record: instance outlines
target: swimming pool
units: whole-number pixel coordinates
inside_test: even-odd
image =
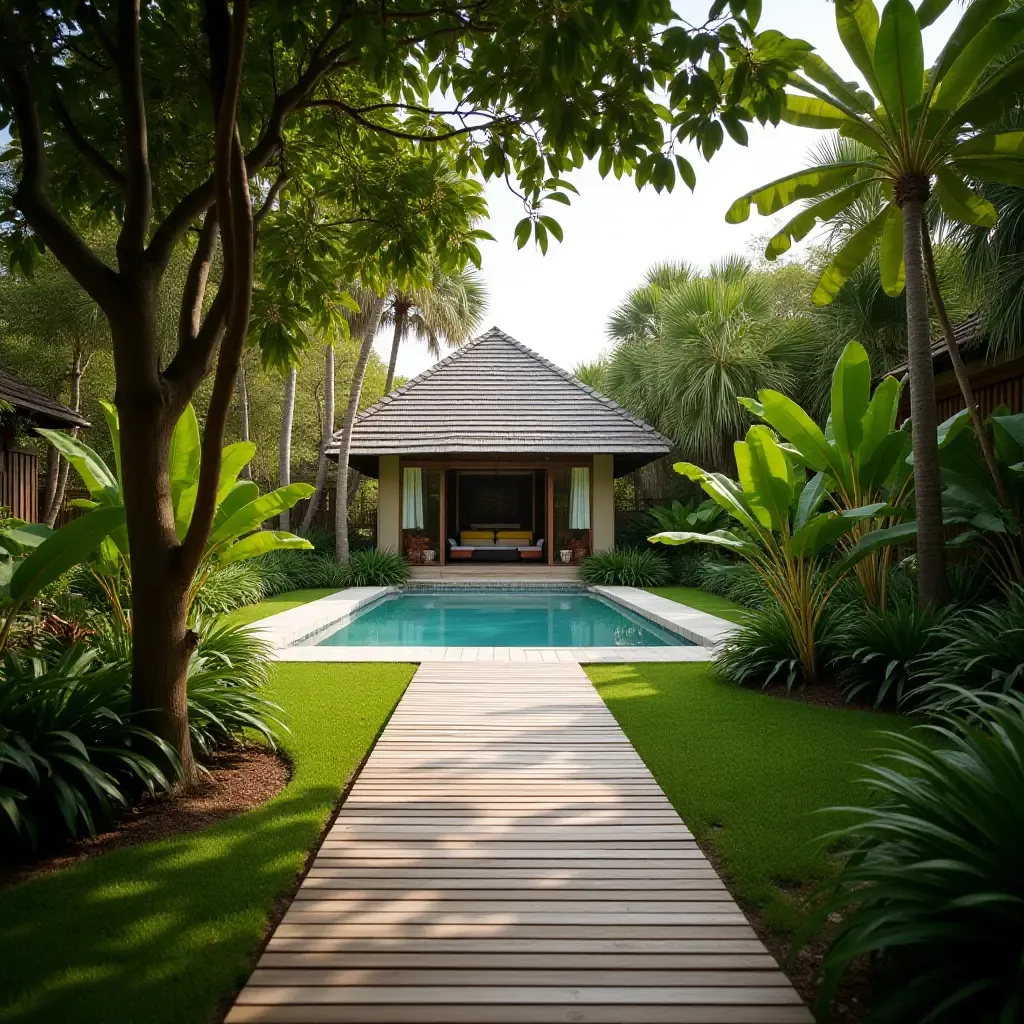
[[[304,642],[318,646],[447,647],[561,647],[565,648],[616,647],[692,646],[690,641],[598,595],[582,591],[505,590],[463,591],[431,592],[411,591],[392,593],[361,610],[339,628],[331,627]]]

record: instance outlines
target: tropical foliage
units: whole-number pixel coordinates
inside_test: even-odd
[[[802,468],[795,468],[794,461],[767,427],[754,425],[734,448],[739,482],[689,463],[677,463],[676,470],[699,484],[733,519],[738,529],[702,533],[691,531],[662,532],[650,538],[653,543],[678,544],[699,543],[715,545],[740,557],[753,567],[789,625],[802,679],[808,683],[818,682],[820,665],[815,641],[828,598],[841,577],[840,570],[824,571],[819,559],[859,523],[876,515],[885,506],[881,503],[824,512],[820,510],[827,494],[820,477],[808,482]]]
[[[395,552],[373,548],[356,551],[350,557],[349,561],[343,568],[343,586],[386,586],[401,585],[408,580],[410,572],[408,562]]]
[[[594,585],[615,585],[637,587],[653,587],[665,584],[669,578],[669,572],[665,560],[650,550],[630,548],[620,548],[611,550],[596,552],[584,558],[580,566],[579,575],[584,582]]]
[[[917,735],[889,734],[886,755],[867,769],[874,800],[853,810],[855,823],[826,838],[852,847],[837,881],[822,889],[823,900],[806,930],[810,932],[830,921],[834,936],[825,958],[820,1008],[824,1015],[850,962],[870,951],[880,958],[882,971],[873,999],[872,1019],[899,1022],[1013,1021],[1024,1001],[1020,965],[1024,952],[1024,874],[1019,870],[1021,827],[1024,816],[1024,696],[1013,694],[991,703],[974,702],[971,721],[947,716],[920,728]]]
[[[893,296],[907,288],[908,343],[914,435],[920,596],[923,604],[938,603],[943,595],[941,508],[935,431],[935,405],[927,293],[930,289],[978,432],[982,430],[939,291],[924,208],[932,192],[947,219],[991,229],[998,220],[997,208],[971,185],[977,180],[1021,185],[1024,133],[998,129],[999,120],[1014,101],[1022,65],[1018,54],[991,75],[988,70],[1024,36],[1024,10],[1003,0],[968,7],[933,66],[925,72],[922,32],[949,4],[924,2],[916,12],[909,0],[888,0],[880,16],[872,0],[836,0],[836,20],[840,39],[869,88],[845,81],[815,53],[806,54],[799,72],[791,75],[782,114],[791,124],[836,131],[866,147],[860,158],[812,166],[748,192],[733,203],[725,217],[731,224],[746,220],[754,204],[762,215],[771,215],[799,200],[814,200],[770,239],[765,256],[774,259],[816,227],[847,211],[873,187],[880,186],[887,200],[878,213],[851,235],[824,270],[813,297],[818,304],[828,304],[877,245],[882,287]],[[990,453],[986,452],[989,469],[995,475]]]

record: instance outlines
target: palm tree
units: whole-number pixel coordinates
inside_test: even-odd
[[[928,305],[931,294],[977,434],[999,488],[998,471],[944,310],[924,218],[925,204],[933,191],[943,212],[953,221],[990,227],[999,219],[995,207],[968,183],[968,178],[1024,184],[1024,132],[988,130],[1012,103],[1024,77],[1024,55],[1016,55],[994,74],[986,74],[1000,55],[1024,39],[1024,6],[1008,10],[1011,0],[986,0],[969,6],[933,66],[925,75],[922,32],[951,4],[951,0],[924,0],[916,12],[909,0],[888,0],[880,17],[872,0],[835,0],[839,37],[871,91],[844,80],[814,52],[805,56],[801,75],[793,72],[781,117],[793,124],[835,131],[866,146],[865,158],[818,164],[740,196],[725,216],[729,223],[746,221],[753,203],[762,215],[770,215],[801,199],[817,199],[774,235],[765,254],[771,260],[808,234],[818,221],[830,222],[878,184],[888,199],[879,213],[851,235],[824,271],[813,298],[827,305],[879,242],[879,268],[883,289],[892,296],[906,291],[908,353],[914,452],[919,600],[924,606],[940,603],[944,597],[943,544],[935,401]]]
[[[445,273],[435,266],[431,271],[429,286],[404,290],[394,286],[387,298],[381,318],[381,326],[394,326],[393,340],[384,391],[388,393],[392,389],[399,351],[403,342],[410,336],[426,343],[428,353],[435,361],[441,356],[440,341],[456,348],[469,340],[478,329],[487,306],[487,295],[485,285],[477,273],[468,267],[457,273]]]
[[[733,442],[743,436],[750,419],[737,400],[767,387],[790,392],[804,371],[814,341],[808,318],[785,319],[777,317],[771,285],[743,260],[733,258],[713,267],[707,275],[690,274],[670,289],[659,293],[646,330],[647,340],[621,342],[611,356],[603,375],[608,395],[673,439],[688,460],[719,469],[731,469]],[[618,329],[619,307],[608,332]]]
[[[336,555],[339,562],[347,563],[350,556],[348,534],[349,478],[348,460],[354,423],[359,406],[366,369],[386,300],[364,286],[348,289],[360,307],[358,312],[352,314],[349,319],[351,334],[360,339],[360,347],[353,373],[341,429],[338,438],[338,471],[336,481],[335,535]]]
[[[692,267],[683,261],[657,263],[648,270],[643,285],[631,291],[625,300],[611,315],[606,330],[609,338],[615,342],[642,342],[654,340],[658,332],[658,311],[660,303],[666,293],[690,279],[695,273]]]
[[[279,440],[279,486],[285,486],[291,483],[291,462],[292,434],[297,376],[297,368],[293,366],[286,371]],[[290,511],[286,509],[280,513],[279,520],[280,529],[286,532],[290,531]]]

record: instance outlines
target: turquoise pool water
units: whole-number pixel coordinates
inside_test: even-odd
[[[401,593],[387,597],[356,614],[349,623],[326,636],[311,639],[317,646],[380,646],[507,647],[636,647],[689,645],[689,641],[598,596],[581,592],[508,591],[486,592]]]

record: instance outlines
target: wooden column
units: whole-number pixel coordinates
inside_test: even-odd
[[[554,565],[554,487],[552,471],[549,466],[545,471],[546,489],[546,531],[547,565]]]

